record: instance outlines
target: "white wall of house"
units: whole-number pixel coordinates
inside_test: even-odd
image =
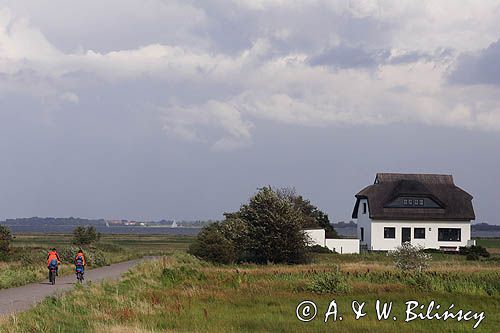
[[[342,254],[359,253],[360,243],[358,239],[326,239],[325,242],[326,247],[335,252]]]
[[[309,238],[310,244],[308,245],[316,245],[325,246],[325,240],[326,236],[325,233],[325,229],[305,229],[304,231]]]
[[[432,248],[439,249],[443,247],[453,247],[457,248],[461,246],[467,246],[470,239],[470,222],[464,221],[415,221],[371,220],[371,245],[368,249],[375,250],[392,250],[402,244],[402,228],[410,228],[410,243],[414,245],[421,245],[425,248]],[[461,229],[461,234],[460,241],[438,241],[438,228],[457,228]],[[384,238],[384,227],[395,227],[395,238]],[[425,228],[425,239],[415,239],[415,228]]]
[[[360,241],[360,245],[366,245],[367,249],[371,249],[371,220],[369,217],[369,207],[367,199],[361,199],[358,209],[357,230],[357,237]],[[366,205],[366,213],[364,210],[364,205]],[[363,227],[363,238],[361,232]]]

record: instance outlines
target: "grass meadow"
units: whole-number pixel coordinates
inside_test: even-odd
[[[72,235],[68,234],[16,234],[13,242],[11,253],[0,260],[0,289],[14,287],[42,280],[47,277],[46,258],[48,250],[52,247],[56,247],[63,260],[63,264],[60,268],[60,274],[73,274],[74,266],[70,262],[77,249],[72,243]],[[163,255],[176,251],[184,251],[188,246],[192,238],[179,236],[137,235],[110,235],[104,234],[98,243],[90,247],[84,247],[84,251],[90,255],[90,267],[97,267],[149,255]],[[64,262],[64,256],[68,259]]]
[[[305,265],[214,265],[199,260],[181,251],[185,245],[175,242],[172,246],[165,244],[162,250],[175,252],[155,260],[144,262],[132,269],[119,281],[78,286],[72,291],[58,298],[50,297],[29,311],[0,319],[0,332],[262,332],[323,332],[330,331],[363,332],[497,332],[500,325],[500,254],[494,253],[500,246],[500,240],[477,241],[488,247],[494,254],[490,258],[479,261],[466,261],[463,256],[447,254],[434,254],[430,268],[423,273],[413,274],[396,271],[389,257],[382,253],[368,253],[357,255],[316,254],[313,263]],[[476,330],[471,329],[476,321],[436,320],[416,320],[404,323],[406,303],[410,299],[425,304],[433,300],[446,310],[453,302],[456,308],[485,313],[485,318]],[[296,307],[302,300],[311,300],[317,304],[318,316],[310,322],[301,322],[296,317]],[[390,320],[377,321],[374,308],[377,299],[394,302]],[[324,314],[330,302],[335,298],[342,320],[323,322]],[[350,307],[353,300],[365,303],[366,317],[356,320]],[[133,243],[138,252],[141,247],[138,241]],[[154,247],[144,244],[145,248],[154,251]],[[153,242],[162,243],[160,238]]]

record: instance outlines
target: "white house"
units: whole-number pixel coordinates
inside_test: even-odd
[[[325,229],[306,229],[305,232],[309,238],[310,245],[318,245],[329,248],[331,250],[341,254],[359,253],[360,245],[358,239],[350,239],[326,238],[326,234]]]
[[[475,217],[472,201],[473,197],[469,194],[455,185],[452,175],[378,173],[373,185],[368,186],[355,195],[356,201],[351,218],[357,219],[357,233],[361,247],[370,250],[392,250],[406,241],[414,245],[421,245],[425,248],[430,248],[456,251],[458,247],[471,245],[471,222]]]

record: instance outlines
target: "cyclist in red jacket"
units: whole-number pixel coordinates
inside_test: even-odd
[[[47,259],[47,267],[50,269],[51,266],[55,266],[56,270],[56,277],[58,274],[58,267],[61,261],[59,256],[55,248],[51,248],[53,249],[50,251],[49,251]]]
[[[84,254],[82,250],[80,248],[79,250],[75,257],[75,266],[77,267],[81,266],[82,267],[86,266],[86,262]]]

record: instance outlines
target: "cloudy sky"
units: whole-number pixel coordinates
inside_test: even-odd
[[[454,174],[455,182],[473,195],[478,222],[500,223],[497,213],[500,179],[500,1],[374,1],[342,1],[254,0],[216,1],[119,0],[70,2],[62,0],[27,1],[0,0],[0,219],[31,216],[68,216],[141,219],[194,219],[221,218],[222,212],[234,210],[262,185],[293,186],[329,214],[334,221],[349,219],[356,192],[373,181],[376,172],[422,172]]]

